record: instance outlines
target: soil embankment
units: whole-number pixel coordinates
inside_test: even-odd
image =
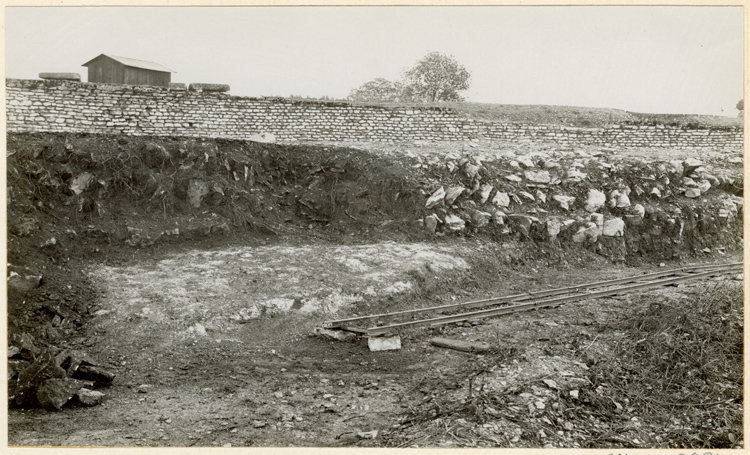
[[[637,273],[664,263],[725,262],[742,252],[742,158],[715,151],[697,158],[661,151],[663,155],[553,146],[503,146],[481,141],[451,144],[333,145],[284,145],[225,140],[56,134],[9,134],[8,145],[9,376],[11,445],[280,445],[648,447],[731,447],[741,440],[741,410],[741,361],[733,335],[741,332],[741,308],[732,303],[740,289],[734,281],[715,280],[705,298],[725,333],[723,338],[715,325],[659,326],[676,302],[697,297],[698,286],[686,286],[645,297],[589,302],[513,318],[505,327],[486,323],[441,329],[441,333],[490,343],[494,352],[475,364],[472,358],[431,348],[420,333],[407,336],[403,352],[370,354],[365,346],[306,338],[316,324],[330,317],[388,311],[543,288]],[[110,386],[95,388],[109,396],[100,407],[64,407],[63,414],[40,410],[36,384],[23,372],[60,358],[67,370],[83,352],[96,367],[116,376]],[[690,379],[644,399],[647,383],[628,389],[622,379],[642,368],[652,385],[662,378],[642,365],[656,365],[666,353],[674,359],[673,373]],[[682,416],[682,409],[647,401],[670,396],[674,402],[721,402]],[[698,358],[680,356],[696,348],[704,336],[714,337],[711,351],[704,344]],[[618,363],[613,352],[638,353]],[[675,348],[669,352],[640,349],[647,345]],[[712,370],[710,355],[726,363]],[[709,317],[699,305],[693,317]],[[708,437],[710,425],[721,430]]]

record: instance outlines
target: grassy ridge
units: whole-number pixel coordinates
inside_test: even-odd
[[[676,114],[650,114],[630,112],[617,109],[543,105],[520,105],[462,102],[416,103],[384,102],[352,103],[352,104],[371,105],[394,108],[405,107],[436,107],[453,109],[471,119],[505,123],[523,123],[557,125],[580,127],[601,127],[614,124],[643,125],[656,125],[723,128],[743,126],[742,118],[704,115]]]

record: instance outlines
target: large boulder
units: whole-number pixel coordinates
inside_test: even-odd
[[[587,199],[585,205],[585,209],[590,212],[594,212],[605,205],[606,201],[606,197],[604,193],[598,190],[594,189],[590,189],[588,193]]]

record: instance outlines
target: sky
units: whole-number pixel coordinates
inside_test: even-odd
[[[452,56],[472,74],[470,89],[462,93],[468,101],[485,103],[563,105],[620,109],[637,112],[737,116],[736,104],[743,96],[743,16],[742,7],[573,6],[319,7],[6,7],[6,78],[36,79],[40,72],[77,72],[86,80],[84,63],[103,53],[155,62],[174,70],[172,82],[229,84],[234,96],[299,96],[344,98],[355,88],[378,77],[395,80],[427,54],[434,51]]]

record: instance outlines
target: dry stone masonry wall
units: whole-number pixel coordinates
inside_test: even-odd
[[[11,132],[60,132],[224,138],[254,140],[262,133],[272,133],[280,142],[311,141],[409,141],[415,140],[458,141],[479,138],[504,141],[535,142],[550,142],[566,145],[582,144],[606,147],[666,147],[680,149],[743,150],[743,131],[739,128],[708,128],[694,129],[661,125],[649,126],[618,125],[606,128],[579,128],[549,125],[507,124],[480,121],[466,118],[454,110],[441,108],[397,108],[357,105],[339,102],[315,102],[270,98],[234,97],[225,93],[193,91],[157,87],[83,83],[68,81],[6,79],[7,130]]]

